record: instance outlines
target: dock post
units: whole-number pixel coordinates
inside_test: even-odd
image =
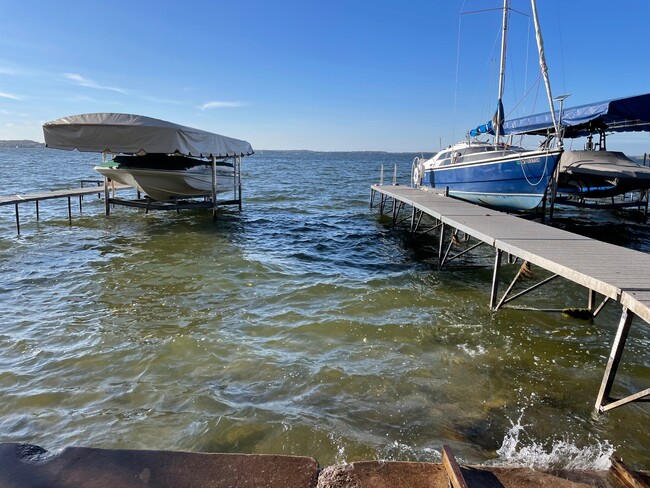
[[[69,196],[67,197],[68,203],[68,213],[69,223],[73,222],[72,221],[71,208],[71,197]]]
[[[440,231],[439,242],[438,263],[438,269],[442,269],[443,249],[444,243],[445,225],[443,221],[441,224]]]
[[[634,314],[627,309],[627,307],[623,307],[623,309],[619,325],[609,357],[599,392],[597,398],[595,407],[597,412],[599,413],[604,411],[603,407],[609,397],[617,371],[623,352]]]
[[[216,165],[216,157],[212,156],[211,160],[212,166],[212,204],[213,204],[212,208],[213,220],[216,220],[217,214],[217,201],[216,197],[217,193],[217,188]],[[236,157],[233,163],[236,164]],[[235,171],[235,167],[233,165],[233,171]]]
[[[241,213],[241,156],[237,156],[237,183],[239,186],[239,192],[237,196],[238,196],[239,200],[239,210]]]
[[[380,196],[380,205],[379,203],[380,211],[380,215],[383,215],[384,213],[385,206],[386,200],[388,197],[384,194],[382,193]]]
[[[415,233],[416,212],[416,208],[414,205],[412,208],[410,226],[410,231],[412,237]]]
[[[19,212],[19,206],[17,202],[15,205],[15,217],[17,230],[17,234],[20,235],[20,231]]]
[[[109,217],[110,211],[110,199],[109,186],[109,182],[107,177],[104,177],[104,188],[105,210],[105,215]]]
[[[500,275],[500,269],[503,250],[497,248],[496,253],[494,266],[493,273],[493,277],[491,290],[490,305],[490,310],[495,310],[496,302],[497,301],[498,287]]]
[[[593,313],[594,309],[596,294],[595,290],[589,289],[588,292],[588,302],[587,307],[589,311]]]

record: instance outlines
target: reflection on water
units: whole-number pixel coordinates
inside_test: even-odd
[[[369,184],[378,180],[380,164],[399,164],[399,173],[407,177],[413,155],[369,153],[262,152],[244,160],[244,211],[223,210],[215,222],[207,212],[149,213],[121,207],[105,218],[101,200],[85,200],[83,213],[67,221],[67,201],[42,203],[38,224],[27,207],[21,212],[22,234],[16,237],[12,209],[0,208],[0,298],[3,309],[0,424],[3,442],[30,442],[54,451],[67,445],[203,451],[296,454],[316,457],[322,465],[373,458],[440,461],[440,445],[448,442],[463,462],[603,469],[613,449],[630,463],[647,467],[650,434],[636,427],[647,424],[647,405],[634,404],[595,419],[591,414],[620,311],[611,305],[592,323],[529,309],[533,307],[559,308],[586,304],[586,291],[564,281],[536,291],[515,309],[488,311],[492,252],[480,249],[439,272],[435,265],[436,243],[420,237],[413,243],[404,231],[387,229],[368,208]],[[2,193],[68,187],[93,174],[94,155],[43,150],[0,151]],[[650,252],[648,227],[612,216],[566,210],[558,223],[585,233],[602,232],[617,243]],[[616,388],[634,392],[650,384],[649,332],[638,325],[632,331]]]

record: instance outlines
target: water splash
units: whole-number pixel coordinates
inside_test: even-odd
[[[526,426],[522,422],[524,415],[525,407],[516,423],[511,422],[512,426],[504,437],[502,445],[497,451],[499,458],[489,463],[491,465],[506,465],[510,467],[525,467],[537,469],[565,469],[588,470],[608,470],[611,464],[610,458],[614,453],[614,447],[606,440],[602,442],[598,441],[590,446],[578,447],[570,439],[554,440],[550,446],[546,443],[539,442],[533,438],[528,438],[524,441],[523,437],[526,433]]]
[[[428,447],[423,447],[417,448],[401,442],[393,441],[378,452],[379,459],[394,461],[408,461],[427,462],[438,463],[442,462],[442,455],[440,450]]]

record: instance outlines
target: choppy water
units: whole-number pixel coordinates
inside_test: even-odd
[[[368,207],[370,184],[378,181],[380,164],[397,165],[405,184],[413,154],[282,152],[261,152],[244,160],[244,208],[224,210],[214,222],[208,212],[144,212],[121,207],[105,218],[102,200],[86,199],[81,216],[76,208],[70,225],[65,199],[41,203],[39,223],[29,205],[21,207],[21,236],[16,236],[13,208],[0,207],[0,302],[4,324],[0,332],[0,442],[31,442],[53,451],[68,445],[81,446],[309,455],[324,465],[368,459],[440,461],[440,445],[450,443],[461,462],[605,469],[614,450],[634,467],[650,466],[649,404],[634,404],[593,419],[592,410],[621,311],[610,305],[593,323],[526,309],[505,309],[493,314],[488,308],[492,252],[478,251],[440,271],[435,267],[436,244],[422,237],[413,243],[403,230],[389,230]],[[76,186],[80,178],[93,177],[97,156],[44,149],[0,150],[0,194]],[[650,252],[649,227],[617,215],[575,212],[562,214],[559,222],[582,232]],[[650,386],[650,332],[645,324],[634,322],[615,393],[635,391]],[[586,305],[586,292],[573,284],[557,281],[553,287],[541,289],[520,305],[553,308]]]

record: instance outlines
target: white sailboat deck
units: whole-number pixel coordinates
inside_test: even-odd
[[[609,395],[633,317],[637,316],[650,325],[650,254],[624,248],[592,239],[518,217],[447,197],[434,192],[416,188],[393,185],[371,185],[371,207],[376,193],[380,195],[379,206],[383,210],[388,202],[392,203],[393,222],[397,221],[399,213],[405,205],[412,206],[411,229],[415,233],[422,214],[426,214],[437,220],[440,231],[440,262],[444,264],[443,243],[445,236],[445,227],[455,229],[454,236],[459,231],[495,248],[496,254],[491,300],[491,308],[498,308],[504,299],[496,306],[501,255],[506,253],[538,266],[585,287],[589,290],[590,310],[596,293],[622,304],[623,311],[619,327],[596,406],[599,411],[604,411],[650,395],[650,388],[620,400],[609,399]]]

